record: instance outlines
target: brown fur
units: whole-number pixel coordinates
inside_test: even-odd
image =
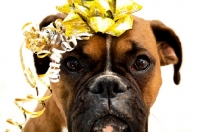
[[[102,41],[100,38],[100,36],[94,36],[94,38],[93,36],[87,45],[85,45],[83,52],[88,55],[94,60],[100,60],[100,59],[102,55],[102,51],[105,51],[106,49],[105,44],[105,40]]]

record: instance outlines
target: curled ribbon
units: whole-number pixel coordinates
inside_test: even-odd
[[[43,102],[51,97],[51,93],[50,95],[42,97],[38,98],[40,97],[35,97],[32,95],[27,95],[27,98],[16,98],[14,101],[15,105],[20,109],[24,116],[26,122],[27,118],[27,114],[30,115],[30,118],[35,118],[43,114],[45,110],[45,102]],[[38,80],[52,92],[52,91],[49,85],[44,82],[41,77],[43,76],[39,76],[36,78],[30,69],[30,68],[25,67],[22,51],[23,47],[23,43],[20,49],[20,59],[21,63],[25,78],[29,85],[36,90],[36,92],[37,96],[39,95],[38,87],[37,86],[37,81],[35,80]],[[33,101],[34,100],[35,100],[44,107],[43,108],[43,109],[39,111],[35,112],[32,112],[26,109],[21,105],[24,104],[24,103]],[[15,122],[10,119],[7,119],[7,122],[10,124],[17,126],[23,131],[23,126],[25,123],[21,123]],[[7,132],[9,132],[8,128],[6,131]]]

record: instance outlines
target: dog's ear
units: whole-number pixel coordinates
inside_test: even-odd
[[[152,20],[154,21],[150,21],[151,27],[155,36],[157,43],[158,51],[159,53],[161,66],[166,66],[164,65],[173,64],[174,66],[174,82],[175,84],[179,84],[180,82],[180,70],[179,72],[182,62],[182,52],[181,43],[178,37],[172,29],[166,26],[161,22],[157,20]]]
[[[40,22],[39,27],[41,31],[42,27],[46,27],[47,26],[51,23],[57,20],[58,19],[65,20],[63,19],[67,16],[64,14],[58,13],[55,15],[50,15],[46,17]]]
[[[49,67],[50,59],[48,56],[43,58],[38,58],[36,54],[33,54],[34,60],[36,71],[38,75],[45,74],[47,71]],[[44,27],[48,26],[48,25],[58,19],[59,19],[63,20],[66,16],[65,14],[61,14],[59,13],[55,15],[50,15],[44,18],[39,25],[40,30]]]

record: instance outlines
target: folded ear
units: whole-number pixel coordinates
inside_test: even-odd
[[[47,26],[51,23],[57,20],[58,19],[65,20],[63,19],[67,16],[64,14],[58,13],[55,15],[50,15],[46,17],[41,21],[39,25],[41,31],[42,27],[46,27]]]
[[[43,58],[38,58],[36,54],[33,54],[34,60],[36,71],[38,75],[45,74],[47,71],[49,67],[50,59],[48,56]],[[64,14],[59,13],[55,15],[50,15],[44,18],[39,25],[40,30],[44,27],[48,26],[51,23],[57,20],[58,19],[64,20],[63,19],[67,16]]]
[[[180,82],[180,70],[179,72],[182,62],[182,52],[181,43],[178,37],[172,29],[166,26],[161,22],[157,20],[152,20],[154,21],[150,21],[151,25],[151,27],[155,36],[157,43],[158,51],[159,53],[161,66],[170,65],[168,64],[173,64],[174,66],[174,82],[175,84],[179,84]]]

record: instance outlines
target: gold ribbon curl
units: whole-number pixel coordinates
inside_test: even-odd
[[[44,101],[50,98],[52,94],[51,94],[47,96],[39,97],[35,97],[33,95],[29,94],[26,98],[16,98],[14,101],[15,105],[20,109],[24,116],[25,120],[26,123],[27,119],[27,114],[30,115],[30,118],[34,118],[38,117],[44,113],[45,109],[45,103]],[[36,89],[36,92],[37,96],[39,95],[39,93],[36,80],[38,80],[50,90],[51,93],[52,91],[49,85],[44,81],[41,79],[46,75],[41,75],[36,78],[35,77],[30,69],[31,68],[26,68],[24,62],[22,51],[23,47],[23,43],[22,46],[20,48],[20,59],[21,63],[25,78],[28,83],[32,88]],[[30,111],[26,109],[22,106],[24,103],[33,101],[35,100],[44,107],[43,108],[43,109],[39,111],[35,112]],[[7,119],[7,122],[12,125],[16,126],[22,130],[20,131],[24,131],[23,127],[25,123],[21,123],[15,122],[11,119]],[[9,128],[8,130],[7,128],[6,132],[10,132]]]

